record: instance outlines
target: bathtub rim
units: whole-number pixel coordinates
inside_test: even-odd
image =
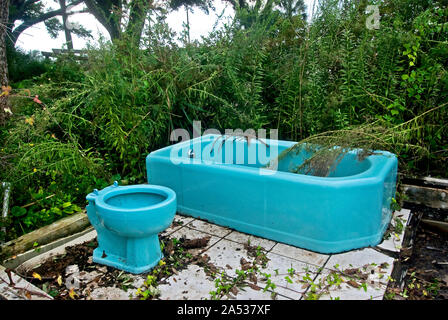
[[[273,170],[261,167],[252,167],[239,164],[230,164],[186,158],[187,157],[176,157],[181,163],[173,163],[169,156],[159,155],[165,151],[171,149],[175,146],[179,148],[192,144],[203,141],[204,137],[208,141],[213,141],[213,139],[223,135],[211,134],[197,137],[186,141],[182,141],[151,152],[146,156],[147,170],[149,172],[148,164],[152,159],[157,160],[167,161],[173,165],[187,166],[192,165],[201,165],[222,170],[230,170],[248,174],[255,174],[260,176],[275,177],[280,179],[295,180],[311,183],[328,183],[332,185],[343,184],[361,180],[376,183],[383,181],[388,172],[390,171],[391,167],[397,165],[398,161],[397,156],[391,152],[380,150],[375,150],[373,155],[368,156],[362,161],[369,161],[369,167],[365,170],[357,174],[339,177],[322,177],[284,171],[276,170],[272,173]],[[297,142],[282,140],[275,140],[279,146],[290,147],[296,144]],[[273,140],[269,139],[262,139],[269,145]],[[355,153],[356,149],[348,152]],[[260,143],[258,140],[254,143]]]

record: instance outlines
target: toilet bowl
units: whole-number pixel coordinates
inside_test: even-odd
[[[174,191],[166,187],[146,184],[126,186],[119,186],[116,181],[114,184],[99,191],[95,190],[86,197],[89,202],[87,213],[89,220],[97,232],[98,247],[93,251],[93,262],[106,265],[129,272],[138,274],[149,271],[156,265],[163,256],[158,238],[158,234],[170,226],[174,218],[177,206],[176,195]]]

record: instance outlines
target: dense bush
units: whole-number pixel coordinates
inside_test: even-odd
[[[415,174],[448,175],[448,168],[444,165],[448,155],[448,112],[447,108],[448,80],[447,73],[448,9],[433,1],[406,1],[392,0],[381,3],[380,29],[366,29],[365,2],[325,0],[310,25],[299,15],[290,17],[274,12],[260,16],[248,11],[236,15],[235,20],[198,42],[180,46],[173,40],[174,36],[162,19],[153,24],[143,40],[142,49],[133,48],[128,42],[101,43],[90,49],[88,61],[77,62],[66,58],[57,62],[39,77],[33,80],[34,86],[11,95],[13,116],[0,132],[2,142],[0,180],[13,183],[11,216],[7,223],[8,239],[76,211],[85,204],[85,195],[95,187],[101,188],[117,179],[125,183],[145,182],[145,157],[151,151],[169,144],[170,131],[176,128],[185,128],[191,132],[193,120],[201,120],[202,128],[231,129],[279,128],[280,139],[297,141],[326,131],[355,128],[377,120],[385,126],[400,131],[400,143],[394,143],[395,135],[387,135],[390,151],[396,152],[401,160],[400,171],[410,170]],[[418,145],[427,151],[425,157],[412,151],[410,145]]]
[[[10,81],[20,87],[20,82],[23,80],[32,80],[33,77],[37,77],[46,72],[47,72],[52,65],[51,61],[42,57],[38,51],[33,51],[26,53],[20,49],[13,49],[9,46],[7,46],[7,50],[8,70]],[[27,85],[30,85],[31,81],[28,81]]]

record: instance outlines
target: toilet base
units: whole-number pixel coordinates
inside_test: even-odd
[[[160,249],[160,244],[157,234],[150,237],[144,238],[122,238],[121,240],[126,242],[126,252],[125,256],[120,256],[111,252],[108,252],[101,247],[101,242],[99,245],[93,252],[93,262],[116,268],[131,273],[138,274],[148,272],[158,264],[163,257],[163,254]]]

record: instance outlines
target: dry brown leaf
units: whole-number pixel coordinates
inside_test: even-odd
[[[348,284],[351,286],[355,288],[359,288],[360,286],[358,283],[352,280],[348,280],[350,281],[347,281],[347,285]]]

